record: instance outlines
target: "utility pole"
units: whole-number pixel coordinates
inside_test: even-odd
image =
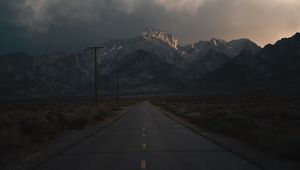
[[[119,108],[120,100],[120,96],[119,98],[120,92],[119,94],[120,80],[120,71],[118,68],[117,73],[117,103]]]
[[[98,72],[97,67],[97,50],[100,49],[105,48],[103,47],[102,47],[98,46],[100,47],[94,46],[96,47],[89,47],[88,49],[94,50],[94,61],[95,59],[94,63],[95,62],[94,70],[95,72],[94,74],[95,78],[94,76],[95,82],[95,101],[96,107],[98,110],[98,83],[97,76],[98,78],[97,74],[97,70]]]

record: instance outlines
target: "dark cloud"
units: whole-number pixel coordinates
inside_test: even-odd
[[[249,38],[262,45],[273,42],[278,39],[289,36],[300,30],[300,20],[297,13],[300,9],[300,1],[294,0],[208,0],[93,0],[28,0],[24,1],[12,0],[5,0],[0,3],[0,27],[1,31],[0,44],[0,53],[6,53],[14,51],[24,51],[32,53],[44,53],[54,51],[81,49],[87,46],[101,43],[111,39],[132,37],[142,32],[145,27],[149,26],[153,26],[161,28],[178,36],[183,43],[189,43],[197,41],[201,39],[209,39],[213,37],[229,40],[245,37]]]

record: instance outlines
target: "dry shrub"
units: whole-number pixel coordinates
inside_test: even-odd
[[[32,118],[24,119],[19,121],[19,127],[21,134],[26,136],[30,136],[32,141],[37,142],[42,142],[54,137],[57,134],[58,130],[55,126],[44,117],[30,117]]]

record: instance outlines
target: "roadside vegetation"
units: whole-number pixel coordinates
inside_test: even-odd
[[[210,96],[208,97],[176,97],[152,100],[152,102],[163,109],[176,115],[198,126],[204,130],[210,132],[217,133],[229,136],[239,140],[260,150],[281,158],[293,160],[300,160],[300,102],[299,98],[283,97],[272,97],[262,96],[252,97],[254,96],[244,97],[241,101],[238,97],[230,96]]]
[[[99,107],[97,110],[94,104],[83,102],[70,103],[64,102],[36,102],[0,103],[0,110],[0,160],[12,154],[18,154],[25,149],[31,148],[52,139],[69,130],[76,130],[88,127],[94,126],[112,117],[116,116],[116,111],[120,110],[123,107],[134,104],[134,101],[121,100],[118,106],[115,101],[99,102]]]

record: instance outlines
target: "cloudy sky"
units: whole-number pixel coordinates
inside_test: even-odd
[[[46,53],[55,51],[81,49],[91,45],[99,44],[111,39],[132,37],[137,35],[143,31],[145,27],[151,26],[159,28],[171,33],[178,37],[183,44],[191,43],[201,40],[207,40],[213,37],[229,40],[241,38],[249,38],[262,46],[268,43],[273,43],[277,40],[283,37],[288,37],[300,31],[300,19],[299,15],[300,7],[300,0],[0,0],[0,54],[18,51],[23,51],[31,53]]]

